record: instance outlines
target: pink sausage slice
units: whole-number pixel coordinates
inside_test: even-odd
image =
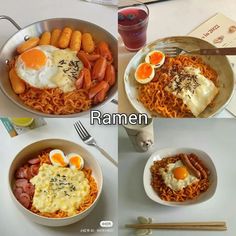
[[[29,208],[30,204],[30,196],[26,193],[22,193],[19,197],[19,201],[24,207]]]
[[[19,187],[24,188],[22,187],[28,184],[28,180],[24,179],[17,179],[15,183],[16,187]]]
[[[38,158],[32,158],[34,159],[30,159],[28,162],[28,163],[33,165],[36,164],[40,163],[40,159]]]
[[[30,168],[30,173],[32,177],[36,176],[38,173],[39,169],[39,165],[31,165]]]
[[[15,176],[17,178],[25,178],[25,173],[24,172],[25,168],[23,167],[19,167],[21,168],[17,169]]]

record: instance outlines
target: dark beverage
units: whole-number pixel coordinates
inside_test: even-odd
[[[118,28],[119,34],[120,34],[127,49],[131,51],[136,51],[143,47],[145,45],[146,41],[146,33],[148,22],[148,9],[140,9],[140,6],[135,7],[134,5],[133,7],[131,7],[119,10],[118,15]],[[142,4],[141,6],[146,6]]]

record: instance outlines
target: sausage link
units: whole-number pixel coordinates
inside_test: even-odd
[[[83,89],[89,90],[91,87],[92,82],[91,81],[91,74],[89,69],[85,68],[83,68],[84,74],[84,78]]]
[[[108,86],[110,85],[106,86],[106,88],[102,89],[99,93],[98,92],[94,98],[94,102],[92,103],[97,104],[103,102],[105,100],[107,93],[108,92],[110,87]]]
[[[94,86],[90,88],[89,93],[89,98],[91,99],[95,97],[100,91],[106,88],[107,88],[107,86],[109,87],[108,83],[105,81],[101,81]]]
[[[26,51],[38,45],[39,41],[39,38],[37,37],[33,37],[19,45],[17,48],[17,52],[20,54],[21,54]]]
[[[115,75],[115,69],[113,65],[109,64],[108,64],[106,68],[105,75],[105,76],[104,80],[107,81],[110,86],[113,86],[114,85],[116,80]]]
[[[66,47],[67,49],[70,43],[72,33],[72,29],[68,27],[65,27],[62,32],[59,38],[58,44],[59,48],[65,49]]]
[[[188,169],[189,169],[192,174],[198,178],[201,178],[201,173],[194,167],[190,161],[188,156],[187,154],[183,154],[181,157],[181,159],[184,165],[186,165]]]
[[[83,87],[84,77],[84,70],[81,70],[77,79],[75,83],[75,85],[78,90],[82,88]]]
[[[77,54],[77,56],[82,62],[85,68],[89,68],[87,69],[91,70],[91,64],[88,59],[86,53],[83,51],[79,51]]]
[[[24,93],[26,88],[25,83],[17,74],[14,68],[12,68],[9,72],[9,76],[11,84],[12,87],[14,92],[17,94],[19,94]]]
[[[205,171],[201,164],[199,164],[198,160],[197,160],[193,157],[191,155],[189,159],[192,164],[201,174],[202,178],[206,179],[208,176],[207,172]]]
[[[99,54],[87,54],[87,56],[88,60],[92,62],[97,60],[101,57],[100,56]]]
[[[98,44],[97,48],[98,46],[98,51],[103,58],[104,56],[107,60],[108,61],[110,62],[113,61],[112,53],[111,52],[107,43],[103,41],[102,41]]]
[[[104,57],[100,57],[95,63],[92,71],[92,78],[93,80],[97,80],[100,81],[104,79],[106,70],[107,62],[105,58]]]
[[[58,41],[60,37],[61,33],[61,29],[55,29],[52,31],[50,44],[53,46],[58,47]]]
[[[51,37],[51,32],[44,32],[41,36],[39,43],[39,45],[50,45]]]

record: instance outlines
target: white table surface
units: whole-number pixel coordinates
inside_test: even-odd
[[[112,34],[116,37],[117,35],[117,23],[116,6],[105,6],[86,2],[79,0],[41,0],[37,1],[27,0],[21,0],[19,3],[15,0],[0,0],[0,15],[5,15],[9,16],[15,20],[22,28],[34,22],[50,18],[63,17],[75,18],[88,21],[92,23],[96,24],[102,27]],[[13,103],[0,91],[0,116],[14,116],[23,117],[32,116],[32,114],[25,111],[19,108]],[[16,31],[15,27],[5,20],[1,20],[0,23],[1,32],[0,33],[0,49],[4,44]],[[117,105],[109,102],[101,108],[101,112],[108,112],[110,113],[117,112]]]
[[[156,3],[153,3],[148,6],[150,12],[150,16],[147,30],[147,43],[155,40],[159,38],[167,37],[172,36],[187,35],[191,31],[216,13],[221,12],[230,18],[236,20],[235,12],[236,8],[236,4],[235,0],[219,0],[215,1],[211,0],[173,0]],[[124,112],[129,114],[135,112],[135,110],[129,102],[126,96],[124,89],[123,77],[125,69],[131,59],[135,54],[127,51],[124,47],[122,40],[119,35],[118,39],[119,57],[119,75],[118,77],[120,82],[119,85],[119,111]],[[222,118],[228,118],[233,117],[226,109],[219,114],[215,117]]]
[[[131,143],[123,127],[119,127],[119,236],[125,236],[132,235],[132,230],[123,228],[125,224],[135,222],[137,216],[145,216],[152,217],[154,222],[201,221],[227,221],[228,231],[220,232],[172,231],[153,231],[153,235],[170,236],[190,236],[223,236],[236,234],[236,221],[235,214],[236,210],[235,199],[236,192],[235,183],[236,171],[235,173],[236,160],[235,156],[236,150],[235,139],[236,119],[203,119],[199,120],[187,119],[183,120],[179,119],[166,120],[168,119],[155,119],[154,127],[155,139],[155,144],[149,152],[145,153],[141,153],[135,152]],[[209,154],[213,161],[216,167],[218,176],[218,184],[216,192],[212,199],[204,203],[195,206],[181,207],[170,207],[160,205],[149,199],[145,193],[143,186],[143,171],[146,163],[151,154],[156,150],[164,147],[190,147],[200,149]]]
[[[117,179],[118,172],[116,167],[111,163],[95,148],[85,145],[79,137],[73,127],[73,124],[76,119],[46,119],[47,125],[33,130],[15,137],[11,138],[3,126],[2,122],[0,122],[0,144],[1,142],[0,153],[1,168],[0,175],[0,204],[1,208],[0,215],[0,235],[5,236],[26,236],[24,235],[45,236],[84,235],[88,236],[97,235],[105,236],[108,235],[117,235],[117,197],[118,193],[117,188]],[[35,141],[50,138],[60,138],[70,140],[76,142],[85,148],[95,156],[101,166],[104,178],[104,184],[102,194],[96,207],[87,217],[80,222],[67,227],[52,228],[41,226],[30,221],[22,214],[17,210],[10,197],[8,187],[8,169],[15,155],[25,146]],[[81,121],[88,130],[96,139],[98,143],[102,147],[115,159],[117,160],[117,126],[89,126],[89,119],[82,118]],[[110,220],[114,222],[113,233],[109,232],[97,233],[81,233],[80,229],[93,229],[96,231],[99,227],[99,223],[103,220]]]

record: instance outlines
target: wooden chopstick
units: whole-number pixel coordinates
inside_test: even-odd
[[[127,228],[144,229],[166,229],[185,230],[200,230],[219,231],[223,231],[227,230],[227,227],[225,222],[182,222],[180,223],[161,223],[141,224],[127,224],[126,226]]]

